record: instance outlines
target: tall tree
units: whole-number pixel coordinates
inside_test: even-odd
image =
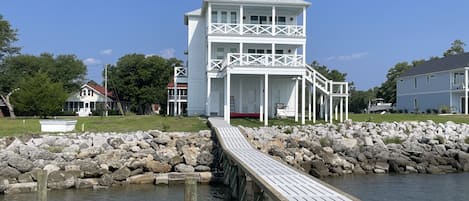
[[[3,60],[5,56],[12,55],[19,53],[20,49],[19,47],[14,46],[14,44],[17,40],[17,30],[13,29],[8,21],[4,19],[2,15],[0,15],[0,96],[1,100],[5,103],[9,110],[10,117],[15,118],[15,114],[14,111],[13,106],[10,102],[10,97],[13,93],[17,91],[17,89],[13,89],[10,87],[5,87],[1,85],[5,82],[13,78],[8,78],[4,71],[2,67],[3,65]]]
[[[376,94],[378,90],[378,87],[376,87],[365,91],[357,90],[355,89],[351,89],[350,94],[350,99],[349,108],[350,112],[357,113],[361,113],[368,106],[368,102],[372,99],[376,98]]]
[[[332,70],[327,67],[328,66],[322,65],[316,61],[313,61],[311,65],[312,67],[327,78],[334,81],[340,82],[344,82],[346,79],[347,73],[341,73],[340,71],[333,69]]]
[[[54,55],[48,53],[44,53],[39,56],[29,55],[23,55],[13,56],[5,58],[4,63],[0,71],[4,72],[0,79],[4,82],[0,84],[2,91],[8,90],[16,84],[20,78],[31,76],[39,72],[46,73],[53,82],[59,82],[63,83],[66,92],[70,93],[79,89],[85,78],[86,72],[86,67],[81,60],[80,60],[74,55],[59,55],[54,57]]]
[[[20,49],[20,47],[18,47],[14,46],[14,42],[18,41],[17,40],[17,30],[12,28],[10,24],[7,20],[4,19],[2,15],[0,15],[0,63],[4,56],[11,55],[19,53]]]
[[[12,100],[16,108],[20,113],[28,115],[34,115],[39,116],[44,118],[55,114],[61,110],[65,101],[67,97],[67,93],[64,91],[63,86],[60,82],[54,82],[50,79],[46,73],[38,73],[29,77],[21,79],[21,80],[18,84],[19,91],[13,95]]]
[[[411,64],[407,62],[402,62],[398,63],[388,71],[387,76],[386,74],[387,79],[379,88],[377,93],[377,97],[382,98],[386,101],[388,102],[395,103],[396,101],[396,83],[397,79],[401,74],[414,67],[426,61],[422,60],[417,60],[412,62],[412,64]]]
[[[443,54],[444,57],[461,54],[465,52],[464,47],[467,45],[461,40],[457,39],[452,43],[450,48],[446,51]]]
[[[151,104],[158,103],[163,106],[166,105],[166,86],[171,81],[173,74],[173,67],[182,63],[176,59],[167,59],[157,56],[146,56],[142,54],[129,54],[120,58],[115,66],[111,66],[108,71],[109,88],[118,92],[119,99],[130,103],[131,107],[131,110],[139,114],[148,114],[151,110]]]

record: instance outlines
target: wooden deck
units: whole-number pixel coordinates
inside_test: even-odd
[[[338,201],[359,200],[321,181],[283,163],[275,160],[269,156],[253,148],[252,146],[238,129],[229,125],[222,118],[208,118],[212,127],[216,132],[224,152],[231,156],[231,157],[244,172],[255,181],[272,200],[290,201]]]

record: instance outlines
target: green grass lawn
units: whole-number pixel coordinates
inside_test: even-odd
[[[377,123],[386,122],[392,122],[415,121],[422,121],[431,120],[437,123],[444,123],[448,121],[452,121],[456,123],[469,123],[469,116],[459,115],[450,115],[442,116],[438,115],[416,114],[383,114],[385,115],[377,114],[350,114],[349,118],[356,122],[373,122]],[[247,127],[260,127],[265,125],[257,119],[240,118],[238,119],[232,119],[231,122],[232,125],[241,125]],[[269,119],[269,125],[300,125],[300,122],[296,122],[290,118],[288,119]],[[305,124],[312,124],[308,119]],[[324,121],[319,121],[316,123],[324,123]]]
[[[86,132],[126,132],[142,130],[156,130],[173,131],[196,132],[200,130],[208,129],[205,119],[194,117],[163,117],[156,115],[152,115],[150,116],[127,116],[123,117],[119,116],[103,117],[88,117],[84,118],[72,117],[61,117],[61,119],[74,119],[78,120],[76,127],[75,132],[81,132],[82,126],[83,124]],[[4,118],[0,120],[0,136],[7,136],[27,134],[36,134],[40,133],[40,128],[39,119],[28,118],[22,119],[24,118],[12,119]]]

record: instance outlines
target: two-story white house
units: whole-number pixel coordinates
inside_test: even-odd
[[[101,110],[101,111],[105,109],[106,102],[108,106],[108,110],[114,110],[118,107],[114,97],[113,92],[106,92],[105,88],[93,82],[89,82],[80,87],[80,91],[74,93],[70,95],[66,102],[64,106],[64,111],[71,111],[75,112],[79,116],[90,116],[93,112],[97,110]],[[108,94],[106,98],[106,93]]]
[[[403,111],[422,113],[428,110],[437,110],[441,111],[445,107],[448,112],[457,113],[468,114],[468,87],[469,53],[465,53],[459,55],[449,56],[444,58],[428,61],[409,70],[402,74],[397,80],[397,109]]]
[[[294,117],[296,121],[305,122],[306,117],[315,122],[317,113],[328,121],[332,121],[335,113],[335,119],[339,120],[348,119],[348,84],[344,82],[332,82],[307,65],[306,60],[307,12],[310,2],[299,0],[204,0],[201,8],[185,14],[184,22],[188,27],[188,67],[178,67],[177,70],[185,69],[186,74],[182,76],[175,71],[175,78],[188,83],[187,106],[188,115],[223,116],[228,123],[232,117],[257,117],[267,125],[269,118],[281,116]]]

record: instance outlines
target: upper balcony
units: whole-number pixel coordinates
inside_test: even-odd
[[[207,11],[207,29],[208,35],[245,36],[262,36],[283,37],[306,38],[306,7],[282,7],[278,6],[246,5],[225,5],[209,4]]]
[[[227,67],[300,67],[304,66],[304,62],[303,55],[283,54],[255,54],[241,53],[243,54],[237,53],[228,53],[226,59],[220,60],[222,59],[212,59],[209,64],[209,70],[217,70],[221,71]]]

